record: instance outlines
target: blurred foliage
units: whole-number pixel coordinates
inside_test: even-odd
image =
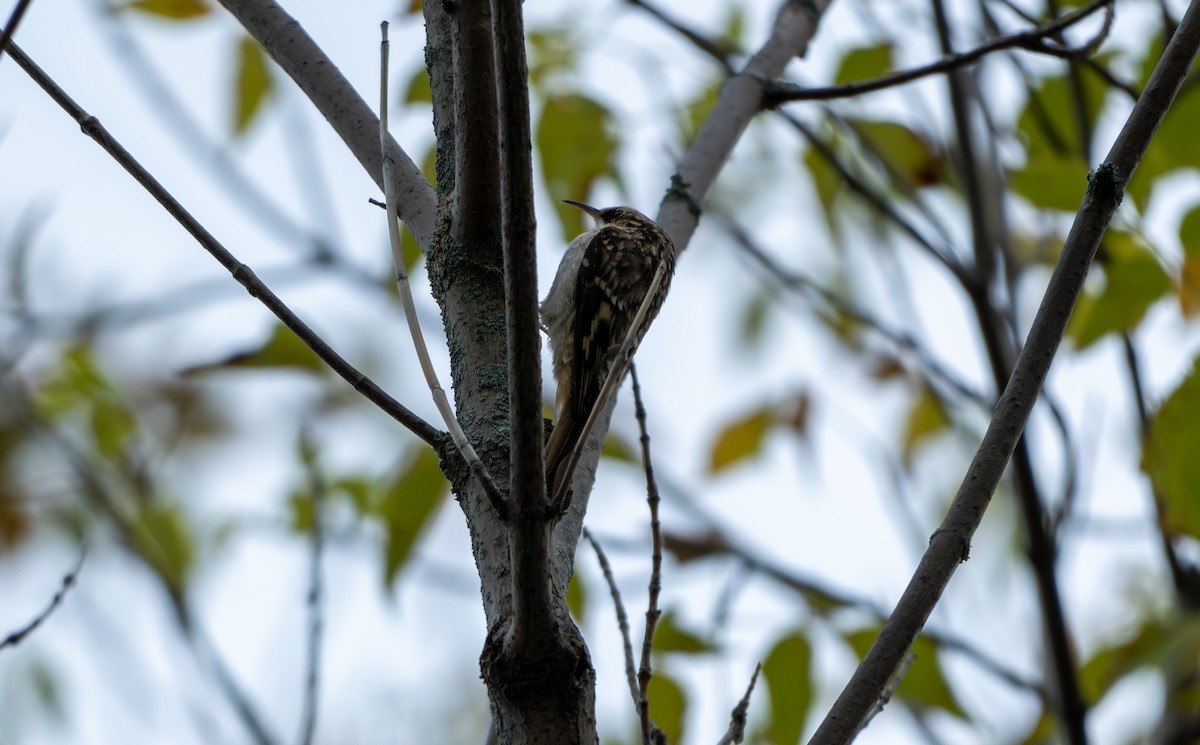
[[[646,693],[651,719],[663,733],[668,743],[678,743],[683,741],[688,703],[687,695],[680,683],[664,672],[657,672],[650,681]]]
[[[794,745],[799,742],[814,695],[812,664],[813,651],[805,630],[799,629],[782,636],[776,641],[763,662],[763,676],[767,685],[770,708],[769,719],[756,736],[756,741],[776,745]]]
[[[939,662],[940,651],[927,637],[919,636],[910,649],[908,666],[902,669],[902,677],[895,689],[892,700],[901,702],[915,709],[925,709],[934,708],[963,719],[967,717],[944,674]],[[862,660],[879,634],[880,626],[871,626],[845,635],[845,639]]]
[[[207,16],[213,8],[204,0],[134,0],[125,5],[119,7],[163,19],[178,21],[188,21]]]
[[[877,45],[852,49],[843,57],[833,80],[833,85],[840,85],[867,80],[880,77],[892,69],[892,59],[894,48],[891,43]]]
[[[1200,357],[1189,374],[1159,408],[1153,419],[1143,451],[1143,468],[1150,478],[1156,493],[1161,496],[1165,528],[1170,535],[1182,534],[1200,540],[1200,501],[1197,497],[1197,489],[1200,484]]]
[[[574,93],[548,96],[543,102],[541,114],[536,126],[535,143],[539,153],[543,181],[561,222],[563,239],[568,242],[587,228],[590,218],[578,208],[562,203],[566,198],[586,203],[593,185],[603,177],[619,182],[615,166],[618,143],[612,116],[607,108],[590,97]]]
[[[235,65],[236,74],[233,127],[234,136],[241,136],[245,134],[268,100],[274,88],[274,80],[268,57],[258,42],[249,36],[245,36],[238,42]]]

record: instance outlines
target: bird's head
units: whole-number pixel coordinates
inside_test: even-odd
[[[564,202],[580,209],[594,218],[599,225],[626,223],[639,223],[650,222],[649,218],[640,212],[630,207],[618,206],[601,209],[572,200],[564,200]]]

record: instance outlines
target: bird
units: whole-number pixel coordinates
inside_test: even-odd
[[[619,351],[651,286],[660,265],[666,269],[629,350],[630,357],[663,305],[674,272],[675,250],[670,237],[657,223],[632,207],[619,206],[600,209],[575,201],[563,200],[595,218],[596,226],[573,239],[560,263],[548,295],[540,306],[541,320],[548,334],[556,386],[556,423],[546,448],[546,481],[551,496],[571,474],[561,472],[575,447]]]

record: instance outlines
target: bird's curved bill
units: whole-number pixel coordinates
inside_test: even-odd
[[[583,203],[571,200],[562,200],[566,203],[576,207],[582,210],[597,220],[601,220],[601,210]]]

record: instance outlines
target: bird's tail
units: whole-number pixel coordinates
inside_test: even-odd
[[[563,479],[570,477],[567,473],[558,473],[565,470],[566,463],[575,447],[583,422],[578,420],[569,407],[565,407],[559,416],[546,448],[545,473],[548,493],[551,498]]]

